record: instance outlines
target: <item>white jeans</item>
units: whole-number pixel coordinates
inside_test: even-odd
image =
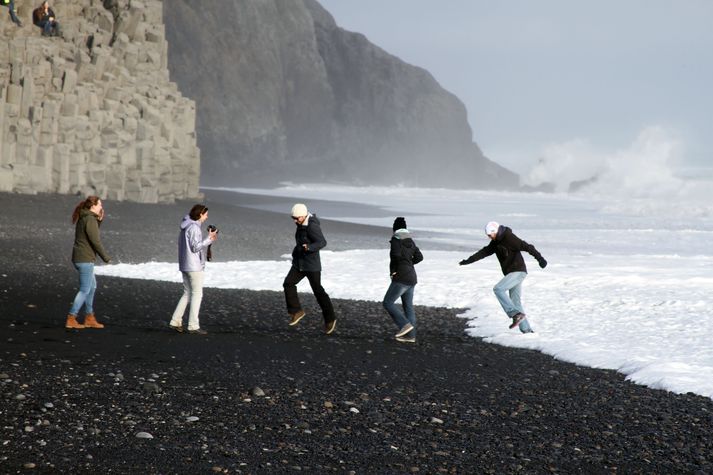
[[[190,302],[188,325],[188,330],[196,330],[200,328],[199,319],[198,317],[203,293],[204,271],[198,271],[196,272],[182,272],[184,292],[178,303],[171,320],[170,325],[175,326],[182,326],[183,317],[187,304]]]

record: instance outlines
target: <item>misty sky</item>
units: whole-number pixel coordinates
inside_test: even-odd
[[[610,151],[628,147],[645,127],[659,126],[683,145],[684,163],[713,165],[713,0],[600,0],[592,3],[567,0],[358,0],[319,0],[344,29],[361,32],[371,41],[405,61],[429,70],[443,87],[457,95],[465,103],[475,140],[490,158],[518,172],[523,172],[545,147],[575,140],[585,141],[595,149]]]

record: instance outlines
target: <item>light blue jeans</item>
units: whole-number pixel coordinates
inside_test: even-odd
[[[383,299],[383,305],[398,327],[400,329],[404,327],[407,323],[411,323],[414,328],[407,336],[416,338],[416,317],[413,304],[413,300],[415,285],[411,285],[403,284],[398,282],[392,281]],[[403,312],[394,302],[401,297]]]
[[[527,276],[527,272],[511,272],[503,277],[494,287],[493,290],[500,304],[507,315],[511,318],[518,313],[525,313],[521,301],[522,283]],[[525,318],[519,324],[520,331],[524,333],[529,333],[533,331]]]
[[[78,316],[78,313],[84,304],[85,310],[85,314],[93,314],[93,303],[96,287],[96,279],[94,273],[94,263],[84,262],[86,263],[73,263],[79,274],[80,286],[73,303],[69,312],[70,315]]]

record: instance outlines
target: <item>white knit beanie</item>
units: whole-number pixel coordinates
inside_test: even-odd
[[[306,216],[309,214],[306,205],[305,205],[301,203],[296,203],[292,208],[291,212],[291,216],[295,217],[299,217]]]
[[[500,225],[496,221],[492,221],[487,223],[485,227],[485,231],[486,235],[489,235],[493,233],[497,233],[498,230]]]

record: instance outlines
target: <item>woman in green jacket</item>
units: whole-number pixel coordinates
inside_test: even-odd
[[[80,286],[66,320],[65,327],[69,329],[96,328],[104,328],[103,324],[97,322],[94,314],[93,303],[96,286],[96,281],[94,273],[94,267],[97,253],[105,263],[110,262],[110,258],[102,246],[99,234],[99,227],[104,217],[104,212],[100,198],[96,196],[90,196],[85,200],[79,203],[72,214],[72,222],[76,224],[75,235],[72,257],[72,261],[79,274]],[[78,323],[76,318],[82,306],[85,306],[85,319],[83,324]]]

